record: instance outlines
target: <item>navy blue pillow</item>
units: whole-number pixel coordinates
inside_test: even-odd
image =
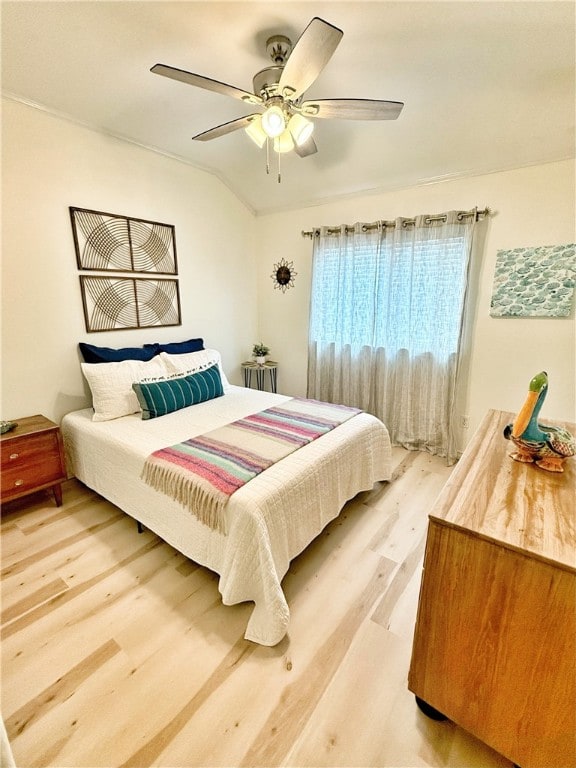
[[[158,352],[165,352],[171,354],[183,354],[200,351],[204,350],[203,338],[197,338],[180,342],[161,344],[163,343],[151,344],[153,345],[145,344],[144,348],[153,347],[158,348]]]
[[[120,362],[126,360],[132,360],[149,361],[161,351],[156,344],[149,344],[144,347],[115,349],[111,348],[94,346],[86,343],[79,343],[79,348],[86,363],[99,363]]]

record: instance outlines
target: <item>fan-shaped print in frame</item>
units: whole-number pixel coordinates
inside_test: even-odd
[[[149,279],[145,280],[135,280],[136,298],[136,304],[138,311],[139,327],[167,326],[180,324],[180,308],[178,286],[177,280],[158,280]]]
[[[177,274],[177,265],[174,227],[171,225],[85,209],[70,207],[70,211],[78,268],[86,270],[167,274]]]
[[[174,237],[173,228],[169,226],[136,220],[127,220],[129,225],[133,267],[135,272],[151,272],[167,274],[176,274],[176,265],[174,247]]]
[[[87,332],[133,329],[147,327],[181,325],[181,320],[178,281],[169,279],[147,279],[82,276],[80,280],[86,328]]]

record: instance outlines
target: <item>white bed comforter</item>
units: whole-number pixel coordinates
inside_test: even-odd
[[[147,422],[136,414],[105,422],[93,422],[91,408],[67,414],[62,421],[62,432],[70,469],[78,479],[122,509],[188,557],[220,574],[219,590],[226,605],[252,600],[255,605],[245,633],[245,638],[264,645],[275,645],[285,636],[289,622],[289,610],[280,584],[291,562],[340,511],[347,500],[381,480],[389,480],[391,472],[391,448],[387,430],[379,420],[365,413],[359,414],[330,432],[286,457],[253,479],[231,496],[226,508],[228,534],[224,535],[205,526],[186,508],[145,484],[139,477],[145,460],[153,451],[195,436],[289,399],[285,396],[234,386],[224,396]]]

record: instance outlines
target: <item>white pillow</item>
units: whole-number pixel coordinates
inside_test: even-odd
[[[191,374],[200,370],[204,370],[215,364],[218,365],[223,387],[224,393],[230,392],[230,385],[222,369],[221,356],[219,351],[212,349],[205,349],[200,351],[182,354],[173,354],[162,352],[157,356],[162,359],[166,367],[170,373],[187,374]]]
[[[93,421],[105,421],[114,419],[140,411],[140,407],[136,394],[132,388],[132,383],[151,377],[165,377],[169,372],[159,355],[149,361],[127,360],[120,362],[90,364],[81,362],[81,367],[91,389],[94,409]]]

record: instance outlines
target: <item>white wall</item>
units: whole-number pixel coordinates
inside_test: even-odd
[[[472,316],[470,369],[460,415],[470,415],[470,428],[463,437],[463,445],[489,408],[516,411],[523,402],[529,380],[540,370],[548,370],[550,385],[542,416],[554,419],[576,420],[575,337],[574,307],[569,318],[537,319],[490,318],[489,311],[496,254],[499,249],[576,242],[575,217],[574,161],[556,163],[450,181],[392,192],[368,195],[338,201],[319,206],[268,215],[258,219],[259,265],[258,276],[260,337],[272,348],[272,355],[279,363],[279,390],[294,395],[306,395],[306,354],[310,289],[312,242],[300,233],[317,226],[438,213],[447,210],[489,206],[494,212],[486,226],[486,239],[481,262],[476,265],[477,275]],[[283,294],[274,289],[270,276],[274,263],[283,257],[293,262],[297,275],[294,288]]]
[[[567,319],[495,319],[488,316],[495,260],[499,248],[575,242],[574,162],[569,161],[335,201],[324,205],[255,218],[218,179],[183,163],[106,136],[7,99],[3,103],[2,342],[2,419],[40,413],[57,420],[66,412],[88,404],[87,392],[80,372],[77,345],[80,341],[115,347],[204,336],[207,345],[221,349],[227,374],[233,383],[241,383],[239,363],[249,355],[253,342],[261,339],[272,348],[272,357],[279,362],[279,390],[292,395],[306,394],[307,341],[312,244],[300,232],[319,225],[371,220],[487,205],[495,212],[488,222],[483,257],[477,268],[478,281],[472,315],[470,371],[460,412],[470,415],[470,434],[489,407],[518,410],[531,375],[544,368],[550,375],[550,390],[542,415],[575,421],[575,312]],[[70,204],[175,224],[183,323],[181,327],[86,334],[69,214]],[[271,281],[272,266],[283,257],[295,265],[295,287],[282,294]]]
[[[78,341],[111,347],[138,346],[145,342],[179,340],[199,336],[222,353],[225,371],[233,383],[241,383],[240,366],[257,336],[255,240],[255,218],[217,178],[178,161],[98,133],[19,103],[3,100],[2,299],[2,394],[1,419],[14,419],[39,412],[58,421],[65,412],[90,404],[79,366]],[[68,206],[76,206],[152,220],[175,225],[182,318],[181,327],[86,334]]]

